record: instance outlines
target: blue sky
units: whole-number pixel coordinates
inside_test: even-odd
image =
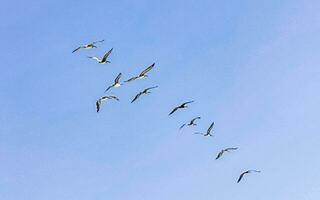
[[[0,93],[0,199],[5,200],[31,199],[36,200],[102,200],[181,199],[188,200],[199,199],[268,200],[272,199],[311,200],[320,198],[319,124],[320,80],[319,56],[320,44],[320,5],[319,1],[278,0],[262,1],[245,0],[217,1],[148,1],[144,0],[130,1],[23,1],[3,1],[0,8],[1,64]],[[120,71],[126,79],[136,74],[155,61],[157,66],[151,71],[149,78],[112,90],[111,94],[119,96],[120,103],[106,102],[99,114],[95,113],[95,102]],[[106,39],[97,49],[70,53],[74,48],[81,44],[99,39]],[[99,65],[85,56],[102,56],[110,47],[114,48],[109,65]],[[205,130],[212,121],[216,122],[214,139],[193,135],[192,131]],[[145,88],[154,85],[160,86],[151,93],[133,104],[129,103],[136,93]],[[179,132],[178,128],[181,124],[198,115],[202,117],[197,127]],[[188,109],[167,117],[174,106],[186,100],[196,100]],[[263,173],[250,175],[240,184],[235,184],[239,174],[245,169],[259,169]],[[215,162],[214,157],[221,149],[230,146],[240,147],[238,151],[227,155]]]

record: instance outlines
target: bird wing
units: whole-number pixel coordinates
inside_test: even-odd
[[[180,126],[179,130],[180,130],[187,124],[182,124],[184,125]]]
[[[155,87],[150,87],[145,89],[143,92],[147,92],[149,90],[157,88],[159,86],[153,86]]]
[[[208,135],[211,131],[214,125],[214,122],[212,122],[212,123],[208,129],[207,131]]]
[[[82,46],[81,46],[77,48],[72,51],[73,54],[75,52],[82,48],[84,47]]]
[[[111,53],[113,49],[112,47],[103,57],[102,60],[102,62],[105,62],[106,61],[108,57]]]
[[[114,86],[115,85],[112,85],[108,87],[104,92],[106,92]]]
[[[225,151],[233,150],[237,150],[239,148],[226,148]]]
[[[124,82],[130,82],[137,79],[139,77],[133,77],[129,79]]]
[[[115,81],[115,83],[119,83],[119,79],[121,78],[122,74],[123,73],[119,73],[116,78]]]
[[[248,172],[243,172],[239,177],[237,181],[238,184],[242,179],[245,173],[246,174]]]
[[[91,43],[94,44],[99,43],[105,41],[103,40],[99,40],[101,41],[95,41]]]
[[[260,173],[262,171],[256,170],[249,170],[247,171],[248,173],[255,172]]]
[[[185,102],[180,106],[185,106],[187,104],[195,102],[193,100],[191,101]]]
[[[114,99],[114,100],[119,101],[119,98],[115,96],[109,96],[109,98]]]
[[[100,60],[100,59],[96,57],[90,57],[92,56],[88,57],[89,58],[95,60],[99,62]]]
[[[139,92],[134,98],[131,102],[132,103],[138,99],[142,94],[142,92]]]
[[[179,108],[180,107],[176,107],[168,114],[170,115],[177,111]]]
[[[190,124],[194,124],[195,120],[200,119],[200,117],[195,117],[197,118],[193,118],[190,122]]]
[[[216,158],[216,161],[218,159],[223,155],[224,151],[225,150],[221,150],[218,154]]]
[[[99,112],[100,108],[101,101],[100,100],[100,99],[96,101],[96,112]]]
[[[139,76],[143,76],[151,70],[155,65],[155,63],[152,64],[146,68],[146,69],[141,72]]]

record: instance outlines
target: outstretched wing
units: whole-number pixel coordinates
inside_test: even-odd
[[[103,40],[99,40],[101,41],[95,41],[91,43],[94,44],[99,43],[105,41]]]
[[[169,116],[175,112],[179,109],[179,107],[175,107],[169,114]]]
[[[149,91],[149,90],[157,88],[159,86],[153,86],[155,87],[151,87],[147,88],[143,91],[144,93]]]
[[[139,77],[133,77],[129,79],[124,82],[130,82],[135,80]]]
[[[184,125],[180,126],[179,130],[180,130],[187,124],[182,124]]]
[[[116,78],[115,81],[115,83],[119,83],[119,81],[122,75],[122,73],[119,73]]]
[[[101,103],[100,99],[96,101],[96,112],[99,112]]]
[[[142,92],[139,92],[134,98],[131,102],[132,103],[138,99],[142,94]]]
[[[73,54],[75,52],[82,48],[84,47],[82,46],[81,46],[77,48],[72,51]]]
[[[221,150],[218,154],[216,158],[216,161],[218,159],[223,155],[224,151],[225,150]]]
[[[105,93],[115,85],[112,85],[110,86],[104,91]]]
[[[115,99],[113,100],[119,101],[119,98],[115,96],[109,96],[110,99]]]
[[[208,129],[207,132],[207,134],[211,134],[210,133],[214,125],[214,122],[212,122],[212,123]]]
[[[225,151],[235,150],[239,149],[236,147],[234,148],[226,148]]]
[[[104,56],[102,59],[102,62],[106,62],[108,57],[111,53],[113,49],[112,47]]]
[[[194,102],[194,100],[186,102],[185,102],[180,106],[185,106],[186,105]]]
[[[237,181],[238,184],[242,179],[243,177],[247,172],[243,172],[239,177]]]
[[[143,76],[151,70],[155,65],[155,63],[152,64],[146,68],[146,69],[141,72],[139,76]]]
[[[88,58],[95,60],[99,62],[100,62],[100,59],[96,57],[94,57],[88,56]]]
[[[197,118],[193,118],[190,122],[190,124],[194,124],[195,120],[202,118],[200,117],[195,117]]]

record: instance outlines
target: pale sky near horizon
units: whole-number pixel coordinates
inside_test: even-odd
[[[214,199],[251,200],[318,200],[320,196],[320,122],[319,118],[320,58],[320,24],[320,1],[276,0],[265,1],[243,0],[219,1],[215,0],[189,1],[176,0],[152,1],[142,0],[96,1],[40,1],[4,0],[0,8],[1,64],[0,93],[0,200],[120,200],[124,199],[137,200],[210,200]],[[157,64],[146,79],[127,84],[110,92],[120,98],[120,102],[105,102],[100,113],[95,113],[95,102],[118,73],[123,72],[123,80],[137,74],[153,62]],[[98,44],[99,48],[71,53],[73,49],[82,44],[105,38],[105,43]],[[113,47],[109,65],[100,65],[86,56],[100,56]],[[168,114],[174,106],[188,100],[196,100],[187,110],[179,111],[168,118]],[[154,85],[160,86],[133,104],[129,103],[137,92]],[[213,139],[191,134],[195,131],[205,131],[213,120],[215,123]],[[179,131],[180,125],[196,116],[201,116],[197,126]],[[240,184],[235,183],[239,174],[246,169],[259,169],[261,173],[247,175]],[[225,154],[219,161],[214,159],[217,153],[225,147],[239,147],[238,151]]]

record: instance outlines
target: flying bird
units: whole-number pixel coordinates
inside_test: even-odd
[[[149,90],[159,87],[157,86],[153,86],[155,87],[150,87],[145,89],[141,92],[138,93],[131,102],[132,103],[138,99],[141,95],[145,94],[146,95],[151,93]]]
[[[104,96],[100,98],[96,101],[96,106],[97,112],[99,112],[101,107],[102,103],[103,102],[107,100],[114,100],[119,101],[119,99],[115,96]]]
[[[194,126],[198,125],[194,122],[198,119],[201,119],[201,117],[197,117],[193,118],[189,123],[185,123],[178,129],[180,130],[187,125],[188,126]]]
[[[122,73],[119,73],[115,79],[114,82],[114,84],[113,84],[107,88],[104,92],[106,92],[110,89],[114,87],[116,88],[121,86],[123,84],[120,83],[120,79],[122,75]]]
[[[87,49],[96,48],[98,47],[94,45],[97,43],[99,43],[105,41],[103,40],[99,40],[101,41],[96,41],[91,43],[80,46],[72,51],[72,53],[73,53],[81,49]]]
[[[249,170],[247,171],[246,171],[242,173],[241,174],[238,179],[237,182],[238,184],[240,182],[245,174],[248,174],[253,172],[258,173],[262,172],[261,171],[255,170]]]
[[[141,79],[149,76],[147,74],[155,65],[155,63],[153,63],[144,70],[137,76],[131,78],[125,81],[125,82],[129,82],[139,79]]]
[[[214,122],[212,122],[212,123],[209,128],[208,128],[206,133],[197,132],[193,134],[200,134],[204,136],[213,136],[211,133],[211,131],[214,125]]]
[[[186,102],[174,108],[169,114],[169,116],[175,112],[179,109],[186,108],[188,108],[187,104],[193,103],[195,101],[190,101]]]
[[[97,57],[87,57],[93,59],[97,61],[98,61],[99,64],[104,64],[109,63],[111,62],[107,60],[109,56],[113,50],[113,48],[111,48],[103,57],[102,59],[101,59]]]
[[[218,154],[216,158],[216,160],[220,158],[224,153],[224,152],[228,152],[233,151],[239,149],[237,148],[228,148],[221,150]]]

